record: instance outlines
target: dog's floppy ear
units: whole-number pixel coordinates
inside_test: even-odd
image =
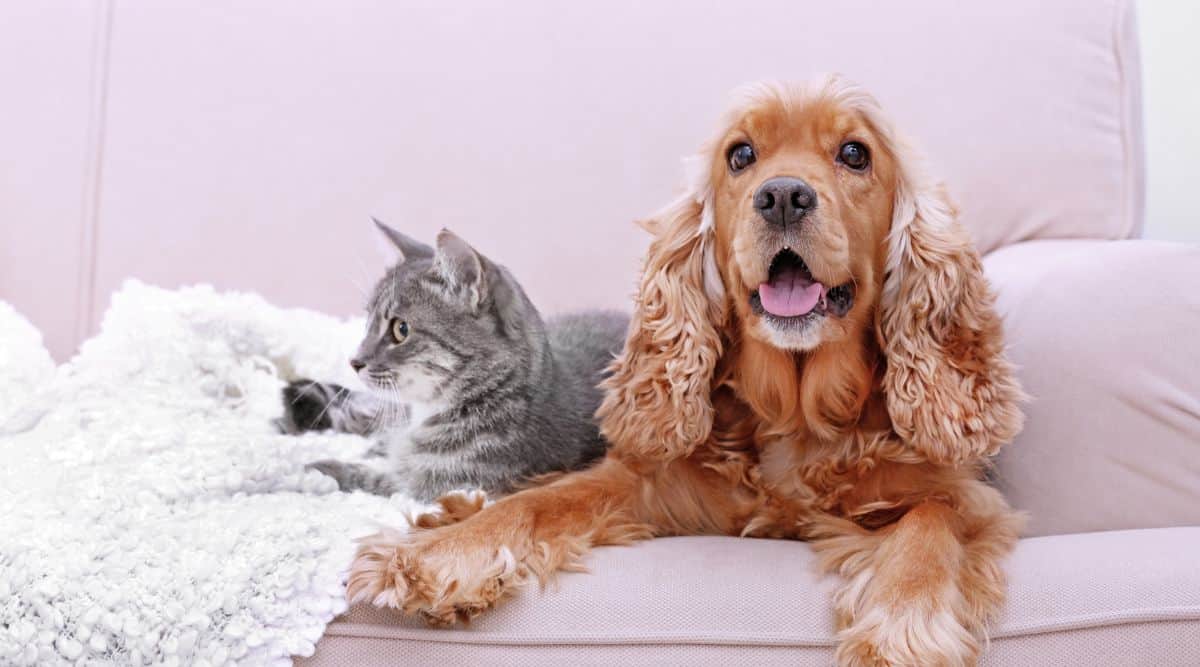
[[[897,186],[878,332],[887,363],[884,384],[888,409],[896,434],[931,461],[947,465],[966,462],[996,453],[999,447],[1014,438],[1023,420],[1017,404],[1024,398],[1004,353],[1000,321],[993,308],[993,296],[983,274],[981,261],[941,186],[933,183],[918,171],[920,166],[904,146],[896,146]]]
[[[602,384],[607,394],[598,412],[603,433],[617,453],[626,452],[645,460],[669,460],[686,455],[708,438],[712,425],[711,382],[723,343],[718,332],[725,319],[724,289],[713,258],[711,219],[704,215],[708,190],[688,192],[640,225],[654,235],[644,267],[624,351],[611,367],[612,375]]]

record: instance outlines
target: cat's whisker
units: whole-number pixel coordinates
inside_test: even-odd
[[[373,266],[373,263],[365,260],[361,252],[356,253],[359,261],[356,264],[356,272],[350,278],[363,297],[369,299],[374,281],[370,276],[365,274],[367,266]]]
[[[305,395],[303,391],[297,390],[295,396],[289,404],[288,407],[294,407]]]
[[[335,394],[327,400],[323,408],[314,420],[314,423],[320,423],[321,420],[335,403],[339,402],[340,399],[345,397],[349,392],[348,388],[343,387],[333,393]]]
[[[379,420],[379,416],[382,412],[382,408],[374,411],[370,416],[368,420],[367,432],[370,433],[375,432],[378,428]]]
[[[389,424],[389,411],[391,407],[392,400],[384,399],[379,410],[377,410],[372,418],[370,428],[371,432],[377,429],[382,425]],[[390,398],[394,398],[394,392],[390,380],[385,380],[377,385],[378,389]]]
[[[351,284],[361,295],[365,297],[369,295],[369,291],[368,283],[364,280],[364,276],[360,273],[356,275],[348,275],[347,279]],[[358,264],[361,266],[361,262]],[[361,268],[358,270],[361,272]]]
[[[398,386],[394,379],[389,382],[390,401],[389,402],[390,413],[389,418],[389,424],[398,424],[401,420],[403,416],[403,409],[402,400]]]

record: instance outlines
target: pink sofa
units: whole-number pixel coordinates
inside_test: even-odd
[[[799,79],[834,69],[866,84],[928,154],[958,200],[999,294],[1013,357],[1030,394],[1027,428],[1001,457],[998,483],[1031,517],[1027,536],[1007,563],[1011,595],[981,661],[983,665],[1200,665],[1200,247],[1140,240],[1143,188],[1138,50],[1129,1],[875,2],[611,3],[347,3],[319,0],[300,10],[289,4],[202,3],[170,8],[148,1],[35,8],[19,2],[0,7],[0,41],[17,50],[0,68],[22,99],[0,131],[7,158],[0,166],[0,296],[31,316],[62,358],[93,328],[110,292],[126,275],[169,286],[197,282],[258,290],[276,302],[351,314],[381,266],[366,215],[377,215],[420,237],[447,225],[511,268],[545,309],[626,305],[646,238],[629,222],[667,201],[682,178],[677,160],[705,138],[729,88],[751,78]],[[806,544],[720,538],[676,538],[595,552],[589,574],[565,574],[553,590],[529,590],[465,630],[431,630],[386,612],[357,607],[333,623],[305,665],[464,664],[831,664],[834,639],[827,583],[815,574]]]

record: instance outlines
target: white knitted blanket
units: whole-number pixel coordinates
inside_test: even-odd
[[[337,492],[333,481],[302,466],[325,457],[358,457],[370,443],[350,435],[312,434],[301,437],[277,435],[270,422],[281,413],[280,389],[284,381],[301,375],[355,385],[345,360],[361,335],[361,321],[341,321],[309,311],[277,309],[255,295],[219,293],[205,287],[168,291],[130,281],[114,297],[99,334],[84,345],[76,358],[55,369],[35,329],[0,301],[0,665],[110,664],[215,665],[290,664],[290,655],[311,655],[328,621],[345,608],[343,576],[355,549],[351,539],[383,525],[401,526],[416,502]]]

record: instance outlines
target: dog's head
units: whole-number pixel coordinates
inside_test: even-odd
[[[744,334],[783,349],[807,351],[860,330],[878,296],[897,185],[896,158],[891,145],[866,115],[837,95],[788,90],[770,85],[746,88],[722,135],[709,147],[701,161],[707,164],[707,193],[701,205],[710,210],[715,261]]]
[[[925,177],[919,161],[897,137],[872,96],[840,78],[832,77],[803,88],[758,83],[741,89],[717,136],[690,163],[689,191],[642,224],[654,234],[625,354],[616,364],[602,411],[605,433],[616,446],[664,458],[685,454],[708,437],[712,424],[713,375],[721,355],[737,350],[737,391],[775,433],[800,432],[831,439],[856,424],[870,394],[881,384],[894,432],[935,461],[959,461],[987,454],[1014,435],[1021,421],[1015,405],[1020,393],[1002,356],[1000,329],[978,258],[940,187]]]

